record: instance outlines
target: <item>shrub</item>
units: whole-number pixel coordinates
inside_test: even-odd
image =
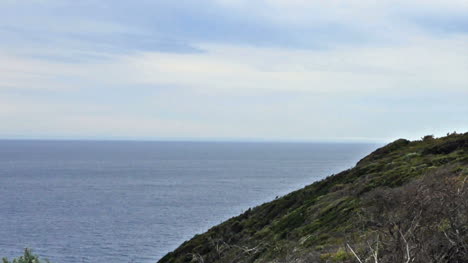
[[[26,248],[24,252],[24,255],[19,257],[20,258],[13,259],[13,261],[9,261],[6,257],[2,259],[3,263],[44,263],[42,262],[50,263],[48,260],[42,261],[39,259],[37,255],[32,254],[32,250],[27,248]]]
[[[363,214],[363,223],[375,234],[376,238],[371,238],[360,244],[354,244],[352,247],[367,251],[358,256],[378,263],[405,262],[424,263],[428,262],[447,263],[457,263],[468,262],[468,205],[468,178],[454,175],[446,168],[438,171],[434,174],[397,188],[380,188],[368,193],[363,199],[367,207]]]

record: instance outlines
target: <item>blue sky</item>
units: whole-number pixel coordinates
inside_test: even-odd
[[[418,138],[426,134],[444,135],[451,131],[468,132],[468,2],[460,0],[355,1],[277,0],[120,1],[0,0],[0,123],[0,138],[117,139],[276,140],[388,141],[399,137]]]

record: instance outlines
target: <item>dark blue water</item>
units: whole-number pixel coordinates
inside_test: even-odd
[[[31,141],[0,141],[0,257],[15,257],[20,255],[25,247],[33,248],[36,253],[56,263],[81,262],[154,262],[185,240],[251,207],[267,201],[349,167],[377,146],[369,144],[298,143],[140,142]]]

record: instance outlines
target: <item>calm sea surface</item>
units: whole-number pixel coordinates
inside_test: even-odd
[[[248,208],[262,203],[352,166],[361,158],[376,148],[376,144],[299,143],[142,142],[41,141],[0,141],[0,257],[18,257],[25,247],[33,248],[36,253],[56,263],[85,262],[134,262],[138,263],[155,262],[182,242],[218,223],[240,213]]]

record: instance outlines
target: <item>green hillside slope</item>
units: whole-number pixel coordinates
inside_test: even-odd
[[[468,134],[454,134],[441,138],[425,137],[419,141],[398,140],[375,151],[357,163],[355,167],[317,182],[270,202],[256,207],[213,228],[201,235],[197,235],[163,258],[158,262],[299,262],[468,262],[468,181]]]

